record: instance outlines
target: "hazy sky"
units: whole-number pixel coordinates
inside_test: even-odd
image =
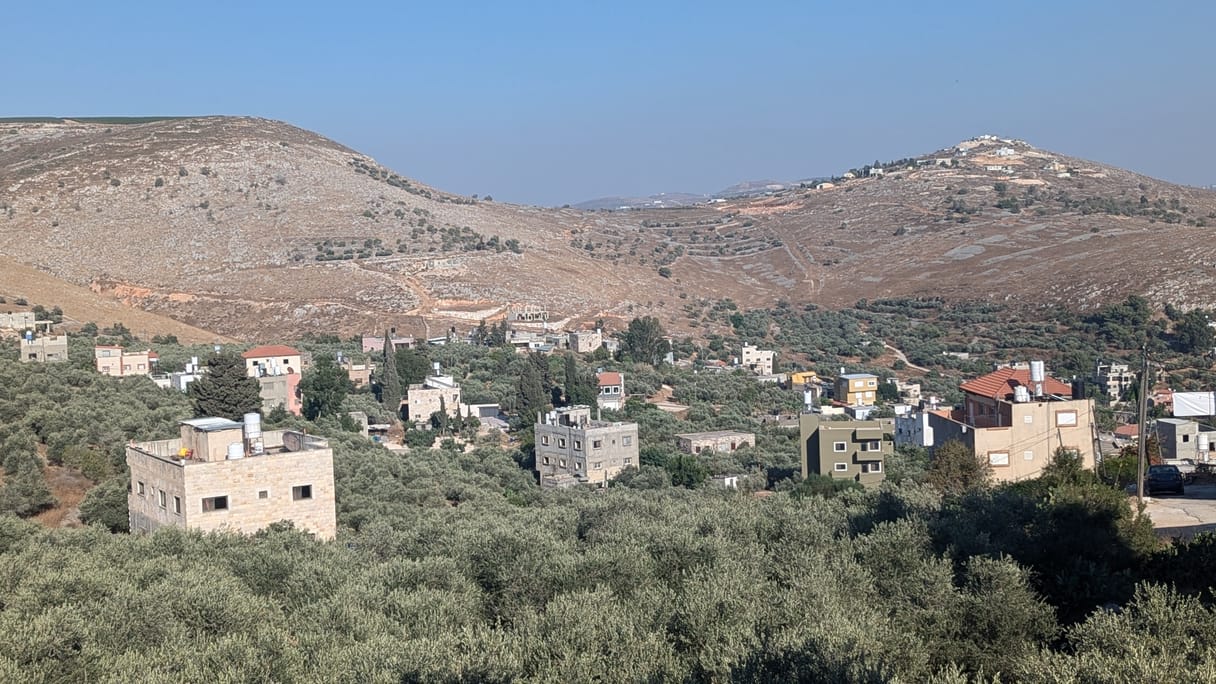
[[[231,114],[280,119],[331,137],[410,177],[447,190],[525,203],[560,204],[604,196],[671,191],[712,192],[742,180],[803,178],[829,174],[866,163],[928,152],[986,132],[1025,139],[1035,145],[1190,184],[1215,184],[1216,56],[1212,48],[1216,2],[812,2],[369,2],[119,2],[17,2],[2,12],[0,116]]]

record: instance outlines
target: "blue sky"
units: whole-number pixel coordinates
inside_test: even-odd
[[[1210,49],[1216,2],[1040,2],[583,2],[560,3],[270,2],[95,2],[15,3],[2,13],[0,116],[227,114],[277,118],[318,132],[376,158],[400,173],[446,190],[551,206],[603,196],[671,191],[712,192],[742,180],[803,178],[830,174],[871,161],[920,154],[987,132],[1025,139],[1038,146],[1114,164],[1179,183],[1215,184],[1216,56]]]

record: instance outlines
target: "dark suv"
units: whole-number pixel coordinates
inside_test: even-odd
[[[1164,491],[1172,492],[1180,495],[1184,494],[1184,478],[1177,466],[1171,465],[1153,465],[1148,468],[1145,483],[1146,493],[1150,495]]]

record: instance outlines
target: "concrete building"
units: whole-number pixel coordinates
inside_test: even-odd
[[[603,335],[601,330],[597,329],[592,331],[573,331],[568,334],[568,348],[576,353],[588,353],[593,352],[603,346]]]
[[[886,460],[894,453],[893,431],[894,425],[892,419],[866,420],[824,420],[820,414],[801,414],[800,419],[800,452],[803,478],[815,474],[857,482],[865,486],[874,486],[882,482],[885,477]]]
[[[384,349],[385,338],[384,335],[362,335],[362,351],[365,353],[382,353]],[[398,348],[413,348],[417,345],[414,337],[410,336],[400,336],[390,333],[390,342],[394,350]]]
[[[677,448],[689,454],[700,454],[706,452],[714,452],[729,453],[746,446],[755,446],[755,434],[746,432],[725,430],[694,433],[676,434]]]
[[[539,417],[535,429],[535,464],[542,487],[552,487],[570,483],[571,478],[579,483],[603,487],[626,468],[638,466],[638,427],[636,423],[603,421],[592,419],[590,406],[573,406],[557,409]]]
[[[1190,458],[1198,462],[1216,462],[1216,430],[1191,420],[1176,418],[1161,418],[1155,422],[1155,431],[1163,459],[1175,459]]]
[[[265,415],[281,405],[287,412],[298,416],[302,414],[302,397],[298,387],[302,377],[299,373],[292,372],[278,375],[271,375],[261,376],[257,378],[260,388],[260,395],[262,399],[262,411]]]
[[[1093,469],[1095,461],[1093,434],[1093,406],[1089,399],[1071,399],[1071,386],[1046,375],[1041,362],[1034,362],[1029,369],[1007,367],[960,385],[964,395],[963,409],[929,411],[929,425],[932,429],[935,449],[950,440],[958,440],[988,462],[997,481],[1015,481],[1038,476],[1059,447],[1074,449],[1082,456],[1084,467]]]
[[[815,371],[797,371],[789,374],[789,381],[792,386],[798,388],[805,385],[812,384],[817,385],[821,382]]]
[[[525,305],[521,306],[512,306],[508,308],[507,320],[511,322],[532,323],[543,323],[548,321],[549,316],[549,312],[542,308],[530,305]]]
[[[619,410],[623,408],[627,398],[623,377],[623,373],[612,371],[598,373],[597,378],[599,393],[597,397],[597,404],[601,409]]]
[[[878,376],[866,373],[857,373],[847,374],[842,372],[837,378],[834,389],[836,401],[851,406],[872,406],[876,402],[878,383]]]
[[[741,349],[741,357],[740,364],[758,375],[773,375],[774,364],[775,360],[775,351],[769,350],[762,350],[753,345],[743,345]]]
[[[895,431],[894,438],[896,446],[913,446],[925,448],[932,447],[934,443],[934,432],[930,420],[930,414],[925,411],[908,412],[904,415],[895,415]]]
[[[442,410],[454,419],[461,412],[461,389],[452,376],[439,375],[438,363],[436,365],[436,374],[426,377],[422,384],[409,385],[403,403],[406,408],[406,418],[418,425],[425,425],[430,419],[431,415]]]
[[[249,534],[278,521],[286,520],[322,539],[333,539],[336,534],[336,516],[332,452],[325,440],[294,431],[262,432],[257,414],[248,415],[244,424],[221,418],[204,418],[182,421],[180,438],[130,444],[125,452],[132,482],[128,499],[131,532],[146,533],[167,525],[206,531],[226,530]]]
[[[242,354],[246,367],[247,375],[254,378],[275,375],[298,374],[303,372],[303,358],[301,352],[291,347],[283,345],[265,345],[252,348]]]
[[[121,346],[97,345],[94,350],[95,358],[95,368],[101,374],[118,377],[123,377],[152,374],[158,359],[156,352],[150,350],[136,351],[126,351]]]
[[[1096,365],[1094,380],[1101,390],[1113,401],[1119,400],[1137,381],[1137,374],[1132,372],[1127,364],[1106,363],[1100,362]]]
[[[36,337],[31,333],[21,337],[20,344],[19,357],[22,362],[32,362],[43,363],[68,361],[68,339],[66,335],[53,336],[47,335]]]
[[[14,312],[0,313],[0,329],[23,330],[34,329],[35,325],[35,314],[30,310],[25,312]]]
[[[370,363],[357,364],[347,359],[340,359],[340,365],[346,372],[350,381],[355,389],[359,389],[370,385],[372,375],[374,371],[374,366]]]

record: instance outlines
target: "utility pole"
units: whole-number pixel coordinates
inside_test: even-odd
[[[1139,427],[1138,448],[1137,492],[1138,502],[1143,503],[1147,448],[1148,432],[1146,428],[1147,414],[1147,403],[1149,368],[1147,347],[1146,343],[1142,348],[1142,371],[1141,375],[1138,402],[1138,423]]]

